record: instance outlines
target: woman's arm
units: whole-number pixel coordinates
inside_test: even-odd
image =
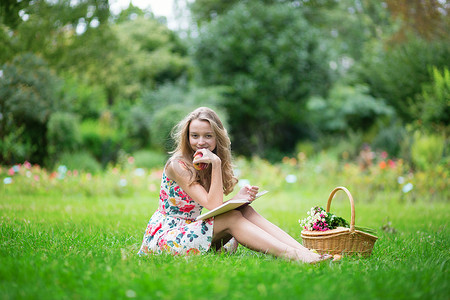
[[[176,160],[172,160],[166,167],[166,173],[169,178],[177,182],[180,187],[195,201],[204,207],[210,210],[215,208],[223,204],[223,187],[221,165],[221,159],[210,151],[205,149],[200,150],[204,156],[196,160],[197,162],[211,163],[212,172],[211,185],[208,193],[203,186],[196,182],[191,184],[190,179],[191,174],[183,164]]]

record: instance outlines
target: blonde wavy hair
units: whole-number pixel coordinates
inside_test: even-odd
[[[200,107],[193,111],[174,127],[172,131],[172,137],[175,142],[175,149],[169,153],[172,155],[169,161],[180,160],[184,162],[191,174],[191,184],[198,181],[208,192],[211,184],[211,173],[212,171],[210,166],[206,169],[198,172],[193,166],[192,162],[195,151],[191,148],[189,140],[189,128],[192,121],[197,120],[205,121],[209,122],[215,134],[216,140],[216,147],[213,151],[221,160],[221,164],[224,194],[227,195],[232,192],[238,181],[234,175],[232,166],[231,143],[228,134],[216,112],[209,108],[205,107]]]

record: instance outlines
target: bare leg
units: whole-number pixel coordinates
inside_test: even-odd
[[[307,249],[296,240],[280,228],[263,217],[258,213],[250,206],[246,206],[240,209],[241,213],[242,211],[243,216],[256,225],[276,238],[280,241],[292,247],[303,250]]]
[[[251,249],[259,252],[268,253],[278,257],[293,260],[313,263],[323,260],[320,255],[310,252],[306,248],[300,249],[291,246],[282,242],[244,217],[241,212],[237,210],[234,210],[215,217],[212,243],[215,244],[222,239],[231,236],[235,237],[238,242]]]

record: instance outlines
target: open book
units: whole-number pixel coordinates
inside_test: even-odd
[[[226,202],[214,209],[197,217],[196,220],[203,220],[214,216],[219,215],[247,204],[251,203],[251,201],[243,199],[236,199],[234,200],[230,200]],[[267,191],[262,191],[258,193],[257,192],[255,199],[256,199],[265,194],[269,192]]]

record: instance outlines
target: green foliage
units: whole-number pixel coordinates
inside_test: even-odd
[[[296,153],[301,153],[301,152],[305,154],[305,157],[311,157],[315,155],[317,151],[317,145],[310,141],[302,141],[296,144]]]
[[[159,169],[163,167],[167,159],[166,155],[160,152],[152,150],[147,150],[143,149],[135,152],[133,154],[135,161],[134,163],[136,167],[151,169],[159,168]]]
[[[385,99],[390,106],[394,107],[398,115],[406,122],[410,122],[417,117],[411,109],[418,101],[422,101],[418,97],[422,92],[422,86],[429,84],[433,81],[433,74],[430,74],[429,68],[435,67],[441,70],[445,68],[450,68],[450,63],[448,59],[450,56],[450,46],[448,40],[439,40],[429,41],[412,37],[404,43],[400,44],[396,44],[390,47],[385,47],[377,42],[373,43],[367,44],[364,57],[358,68],[358,73],[360,78],[369,85],[372,95],[376,97]]]
[[[411,147],[411,158],[413,163],[418,170],[427,170],[434,169],[443,159],[444,151],[446,143],[444,136],[436,134],[424,134],[417,130],[414,134],[414,141]]]
[[[436,127],[442,129],[449,126],[450,122],[450,70],[446,67],[444,68],[442,73],[434,66],[431,71],[432,75],[432,81],[428,84],[424,85],[422,92],[418,97],[417,106],[418,111],[417,114],[428,128]]]
[[[99,163],[89,152],[85,151],[77,151],[71,152],[67,151],[59,155],[58,161],[56,165],[62,165],[66,166],[70,170],[75,170],[82,171],[90,173],[95,174],[99,173],[102,169]]]
[[[284,4],[266,6],[259,3],[250,2],[237,4],[225,14],[217,18],[200,31],[200,35],[195,44],[194,58],[205,84],[227,86],[231,88],[224,105],[230,117],[231,132],[235,150],[244,154],[255,153],[261,155],[274,150],[285,151],[292,150],[300,137],[306,134],[304,128],[306,121],[304,110],[306,99],[312,94],[324,94],[330,83],[329,71],[327,63],[327,54],[320,49],[318,33],[304,18],[300,9]]]
[[[49,68],[46,62],[32,53],[27,53],[22,55],[18,55],[9,63],[4,64],[1,68],[2,72],[0,79],[0,112],[1,116],[0,125],[0,140],[4,141],[8,133],[23,127],[22,136],[17,138],[30,142],[35,146],[32,148],[27,148],[33,152],[27,154],[28,158],[34,162],[42,163],[47,155],[46,125],[52,113],[59,110],[65,110],[67,104],[59,98],[60,85],[60,81]],[[4,156],[0,161],[4,161]]]
[[[183,119],[187,114],[190,110],[190,108],[179,105],[170,105],[166,106],[155,113],[154,118],[152,124],[151,139],[154,146],[160,146],[162,151],[168,151],[173,149],[174,145],[170,134],[175,125]]]
[[[344,133],[350,130],[359,130],[366,131],[374,124],[377,119],[393,116],[393,109],[386,104],[384,100],[372,97],[369,93],[367,86],[360,85],[350,86],[336,84],[331,89],[327,98],[313,97],[309,100],[307,107],[314,125],[315,123],[323,133]]]
[[[43,124],[47,122],[51,113],[62,107],[61,102],[57,97],[60,83],[58,79],[49,68],[47,63],[42,59],[35,55],[30,53],[16,56],[12,62],[2,65],[2,79],[0,83],[1,100],[1,113],[5,116],[11,115],[16,124],[22,124],[28,122],[37,122]]]
[[[183,76],[188,75],[190,66],[186,54],[186,49],[176,34],[172,32],[165,26],[160,23],[156,19],[143,15],[134,19],[122,22],[113,27],[114,32],[120,43],[120,69],[119,69],[121,80],[119,84],[123,86],[121,93],[122,97],[129,99],[134,99],[140,96],[142,90],[155,88],[163,83],[174,81]]]
[[[373,149],[378,150],[382,150],[386,151],[391,155],[395,157],[401,157],[405,159],[409,157],[405,151],[408,151],[409,147],[407,139],[407,130],[398,122],[392,122],[386,126],[382,121],[377,124],[377,133],[371,143]]]
[[[82,143],[82,148],[88,150],[101,164],[104,169],[109,162],[114,162],[117,158],[118,152],[120,148],[121,139],[120,132],[116,130],[115,124],[111,114],[109,111],[105,111],[99,120],[86,120],[82,122],[80,127]]]
[[[81,142],[81,138],[79,126],[79,117],[71,113],[63,112],[54,112],[51,116],[47,124],[47,133],[48,149],[48,153],[52,160],[56,160],[61,153],[76,150],[79,146]]]
[[[0,142],[0,156],[3,162],[7,164],[11,164],[28,160],[30,160],[32,153],[36,151],[36,146],[33,145],[30,137],[24,134],[25,126],[18,127],[20,128],[15,128],[8,133],[3,138]]]
[[[193,85],[189,86],[181,82],[173,84],[169,83],[160,86],[157,90],[151,91],[147,91],[143,94],[141,102],[131,107],[128,114],[125,114],[123,122],[133,146],[132,148],[137,148],[151,145],[161,150],[165,151],[170,150],[170,132],[171,128],[187,115],[191,111],[200,106],[208,106],[215,110],[219,115],[226,126],[228,119],[226,113],[222,110],[220,105],[223,101],[226,89],[218,87],[200,87]]]
[[[11,29],[0,22],[0,42],[1,40],[0,47],[0,65],[11,60],[14,56],[16,51],[14,43],[12,39],[9,35],[10,35]]]
[[[62,89],[62,93],[65,98],[67,102],[71,103],[72,111],[78,115],[83,119],[95,119],[99,118],[102,111],[106,109],[107,105],[107,101],[105,91],[98,86],[93,86],[85,84],[73,78],[69,74],[64,80]]]
[[[23,21],[22,20],[19,12],[28,6],[31,0],[23,0],[19,1],[15,0],[3,0],[0,4],[0,23],[5,24],[10,27],[14,28]]]
[[[152,120],[152,114],[147,111],[142,105],[135,105],[130,108],[125,120],[124,120],[126,131],[128,132],[127,139],[131,149],[140,148],[150,145],[151,141],[150,137]]]

